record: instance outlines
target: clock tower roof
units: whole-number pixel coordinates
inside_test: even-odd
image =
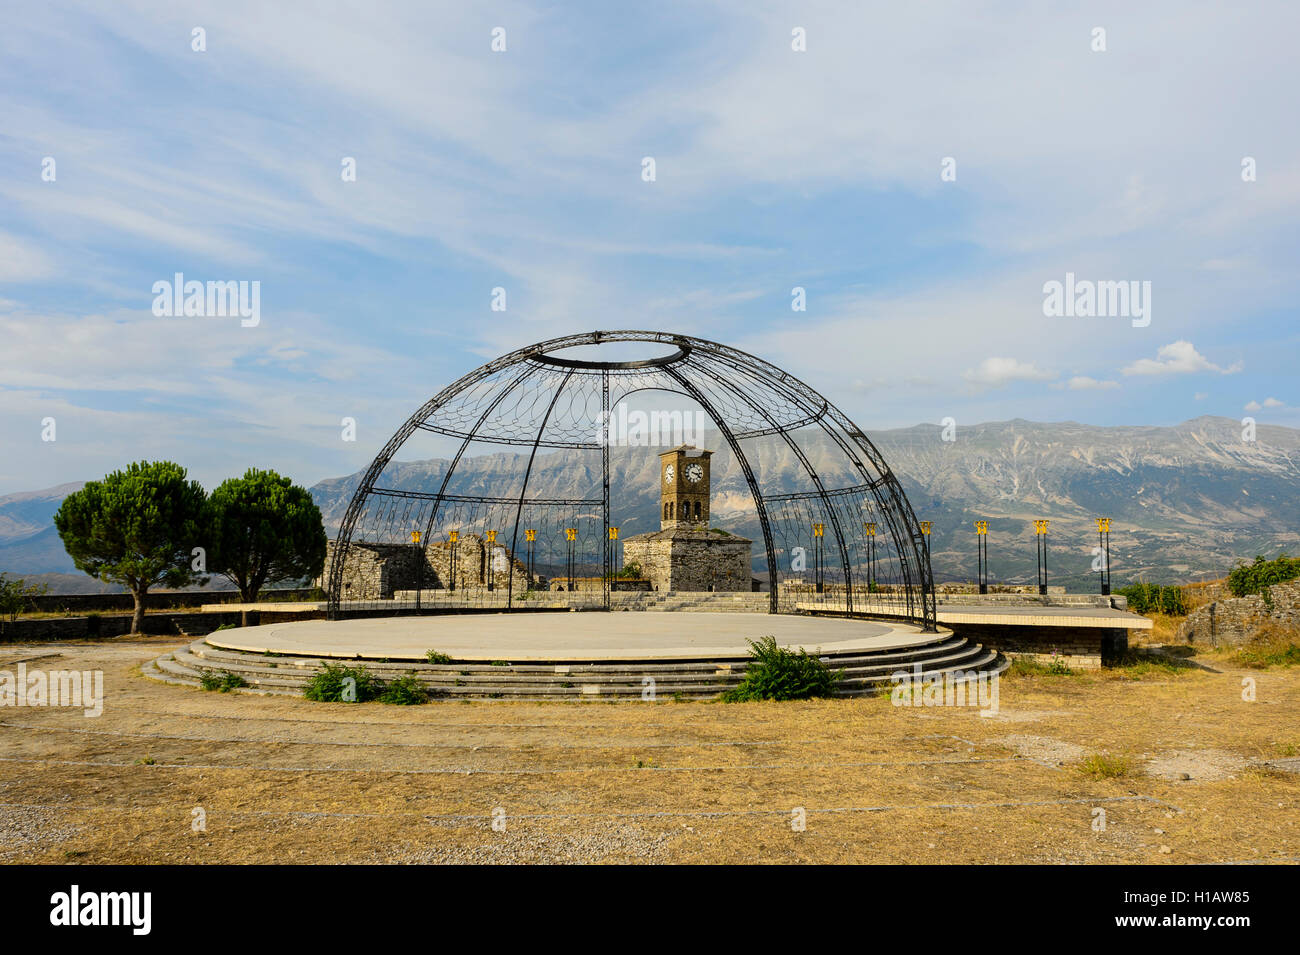
[[[691,445],[684,444],[658,453],[662,457],[668,455],[682,453],[689,457],[695,457],[711,455],[712,451],[701,449]]]

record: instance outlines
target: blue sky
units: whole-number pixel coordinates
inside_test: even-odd
[[[598,3],[64,3],[0,9],[0,494],[99,476],[136,458],[170,457],[210,486],[250,465],[273,467],[306,484],[362,468],[413,409],[473,366],[529,342],[596,328],[664,328],[723,341],[768,359],[815,385],[868,431],[952,417],[961,425],[1015,417],[1107,424],[1172,424],[1207,413],[1300,427],[1296,366],[1300,183],[1300,71],[1292,47],[1300,22],[1296,3]],[[261,320],[155,317],[152,284],[178,272],[191,279],[260,281]],[[1151,282],[1151,322],[1043,315],[1043,284],[1070,273],[1084,280]],[[357,441],[339,440],[342,417],[357,419]],[[792,287],[807,289],[807,311],[791,311]],[[342,158],[356,158],[356,182],[341,180]],[[507,311],[489,309],[496,286],[507,290]],[[941,181],[943,158],[956,159],[956,181]],[[506,51],[491,51],[493,28],[505,28]],[[56,441],[41,441],[44,418],[56,419]],[[791,50],[793,29],[806,30],[806,52]],[[1242,158],[1255,160],[1257,180],[1242,181]],[[645,156],[655,157],[656,181],[641,179]],[[1095,27],[1105,28],[1106,51],[1092,51]],[[192,50],[193,28],[205,30],[206,51]],[[46,156],[55,159],[55,181],[41,178]]]

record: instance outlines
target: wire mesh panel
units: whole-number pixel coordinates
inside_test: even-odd
[[[727,576],[729,590],[753,583],[771,612],[817,609],[900,617],[934,627],[934,589],[919,524],[894,477],[867,436],[812,388],[758,358],[717,343],[668,333],[627,331],[568,336],[518,350],[476,369],[427,402],[398,431],[366,470],[331,545],[327,569],[331,616],[354,612],[410,613],[452,609],[611,608],[611,594],[638,584],[632,563],[624,569],[620,546],[673,561],[693,547],[743,557],[745,542],[753,544],[747,566]],[[662,473],[667,496],[672,478],[654,456],[713,454],[711,495],[703,507],[650,501]],[[587,360],[574,350],[624,342],[662,343],[673,350],[635,361]],[[421,435],[453,449],[438,460],[402,460],[417,454]],[[650,403],[652,413],[626,410],[635,402]],[[689,589],[712,589],[706,574]],[[691,431],[692,412],[705,424]]]

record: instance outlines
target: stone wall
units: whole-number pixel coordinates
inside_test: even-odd
[[[1269,621],[1292,626],[1300,626],[1300,581],[1272,585],[1268,589],[1270,596],[1268,600],[1259,595],[1217,600],[1199,607],[1189,615],[1177,630],[1177,638],[1190,644],[1199,643],[1211,646],[1238,645],[1248,642],[1259,625]]]
[[[654,591],[688,591],[749,592],[752,586],[751,567],[752,542],[748,539],[701,530],[677,528],[630,538],[624,542],[624,563],[638,565]]]
[[[942,624],[956,634],[1012,657],[1026,658],[1047,665],[1057,659],[1072,669],[1095,670],[1117,659],[1126,652],[1128,644],[1127,630],[1115,628],[1066,627],[1039,628],[1035,627],[958,624]]]
[[[395,591],[447,590],[452,582],[452,545],[446,542],[433,542],[422,549],[410,544],[376,544],[352,542],[349,546],[342,574],[342,600],[392,599]],[[526,568],[520,561],[509,559],[509,549],[500,544],[487,545],[479,535],[464,534],[455,546],[455,590],[485,591],[490,576],[494,590],[504,590],[511,586],[517,594],[531,589]],[[324,575],[329,574],[337,541],[328,541]],[[317,583],[321,588],[329,589],[324,576]]]

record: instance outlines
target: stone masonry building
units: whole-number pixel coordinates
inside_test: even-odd
[[[433,542],[423,547],[413,544],[374,544],[353,541],[349,546],[343,570],[342,600],[391,599],[397,591],[432,590],[447,590],[452,582],[453,545],[445,541]],[[454,548],[455,566],[454,590],[468,592],[486,591],[489,576],[494,590],[505,591],[509,586],[517,595],[531,589],[526,567],[518,560],[509,558],[509,549],[499,544],[488,545],[479,534],[461,534]],[[331,566],[336,542],[327,542],[325,573]],[[323,578],[315,583],[328,590]]]
[[[709,527],[710,470],[711,452],[687,444],[661,453],[661,530],[627,538],[624,543],[624,563],[638,565],[653,590],[660,591],[703,591],[736,592],[751,590],[751,540]]]

